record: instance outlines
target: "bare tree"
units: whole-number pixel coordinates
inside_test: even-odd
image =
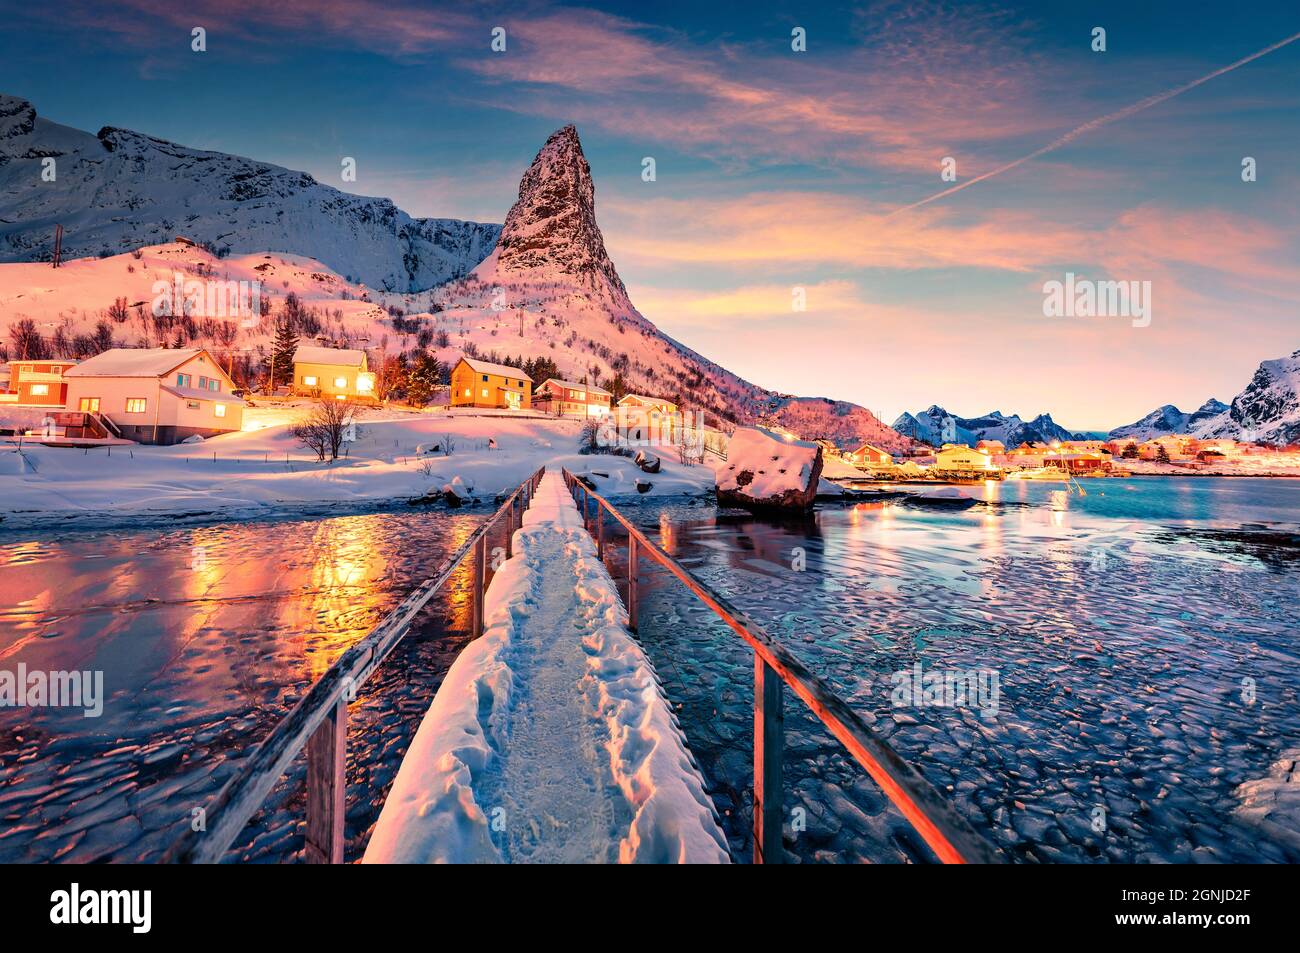
[[[296,439],[317,454],[319,461],[332,461],[338,458],[345,434],[354,426],[355,404],[349,400],[321,399],[306,419],[293,427],[291,432]]]

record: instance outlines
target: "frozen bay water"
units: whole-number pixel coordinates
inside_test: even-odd
[[[108,531],[0,534],[0,669],[103,670],[107,700],[100,718],[84,718],[81,709],[0,708],[0,861],[155,861],[235,768],[344,649],[366,633],[471,533],[483,514],[405,509],[176,527],[120,526]],[[349,856],[358,855],[406,748],[443,674],[468,638],[467,575],[460,571],[449,584],[449,599],[435,600],[415,629],[366,685],[350,711],[347,826]],[[292,859],[302,843],[304,760],[300,757],[231,852],[231,858],[273,861]]]
[[[1283,480],[1152,478],[1085,482],[1088,497],[1058,496],[1054,485],[1008,484],[962,490],[991,500],[961,514],[888,503],[822,506],[811,521],[770,522],[696,503],[643,501],[626,509],[678,557],[788,644],[876,725],[987,836],[1021,860],[1299,860],[1295,849],[1241,812],[1240,785],[1271,777],[1300,737],[1295,613],[1300,562],[1281,541],[1300,524],[1300,482]],[[319,674],[467,536],[482,514],[402,510],[197,524],[0,532],[0,668],[102,668],[109,700],[102,719],[60,709],[0,709],[0,861],[154,860]],[[644,564],[640,641],[658,670],[705,775],[736,859],[748,858],[752,655],[685,592]],[[349,715],[348,857],[358,857],[406,749],[447,667],[465,642],[468,610],[463,573],[364,689]],[[789,853],[802,860],[924,860],[928,853],[869,780],[787,692],[786,805],[803,809],[807,829],[787,836]],[[888,675],[919,660],[928,668],[994,668],[1000,673],[1001,709],[991,722],[966,709],[892,708]],[[291,860],[302,843],[302,763],[299,759],[230,856],[255,861]],[[790,569],[794,547],[805,550],[804,572]],[[1255,702],[1244,701],[1246,678],[1253,679]]]
[[[793,649],[952,801],[979,831],[1019,861],[1297,861],[1296,842],[1252,823],[1238,786],[1270,775],[1300,737],[1296,608],[1300,603],[1300,481],[1189,478],[1085,481],[1086,497],[1060,493],[1059,485],[997,484],[961,490],[984,501],[961,513],[886,502],[821,506],[809,520],[772,521],[701,505],[642,504],[635,519],[674,555]],[[643,565],[640,638],[661,675],[723,819],[734,857],[749,856],[753,655],[675,582]],[[867,777],[795,697],[786,692],[786,844],[793,858],[918,862],[930,853]],[[890,675],[920,662],[926,670],[992,669],[1000,678],[999,711],[987,721],[972,708],[894,707]],[[804,571],[794,570],[796,547],[804,552]]]

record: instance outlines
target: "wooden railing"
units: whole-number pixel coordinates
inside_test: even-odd
[[[307,819],[305,859],[316,864],[343,862],[347,707],[359,688],[407,633],[416,616],[441,589],[468,556],[473,571],[471,638],[479,638],[483,625],[483,593],[486,581],[488,533],[503,519],[508,519],[504,542],[509,557],[513,535],[536,492],[545,468],[541,468],[515,489],[490,518],[480,525],[431,577],[417,588],[367,636],[347,649],[240,767],[238,771],[202,810],[203,830],[190,830],[171,847],[163,859],[169,863],[215,863],[221,859],[303,747],[307,749]]]
[[[755,665],[753,782],[754,788],[753,834],[755,864],[783,861],[782,824],[783,749],[784,745],[783,683],[797,695],[868,773],[939,858],[944,863],[996,863],[1003,859],[910,764],[895,752],[827,684],[784,647],[642,533],[601,496],[565,468],[563,476],[582,513],[584,525],[595,538],[602,560],[606,549],[605,513],[626,530],[628,542],[628,627],[637,630],[639,557],[643,556],[663,566],[753,648]]]

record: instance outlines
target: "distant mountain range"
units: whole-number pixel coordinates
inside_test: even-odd
[[[1246,388],[1227,405],[1212,399],[1192,414],[1184,414],[1172,405],[1165,405],[1135,423],[1110,431],[1111,438],[1141,440],[1173,433],[1187,434],[1201,438],[1227,438],[1280,445],[1300,443],[1300,349],[1288,356],[1262,362]]]
[[[469,272],[492,251],[502,226],[442,218],[413,218],[388,199],[352,195],[321,184],[308,174],[240,157],[190,148],[124,129],[104,127],[95,135],[46,120],[24,99],[0,93],[0,261],[50,260],[56,223],[63,225],[63,258],[105,257],[148,245],[165,244],[178,235],[206,244],[218,253],[286,252],[314,258],[351,280],[384,291],[410,292],[424,290]],[[54,181],[45,181],[43,160],[53,158]]]
[[[1004,415],[998,410],[973,418],[957,417],[936,404],[916,414],[904,413],[892,424],[894,430],[917,441],[938,447],[945,443],[964,443],[972,446],[980,440],[998,440],[1009,448],[1025,442],[1049,443],[1054,440],[1087,439],[1089,435],[1069,431],[1054,422],[1050,414],[1041,414],[1026,422],[1017,415]]]
[[[1136,422],[1111,430],[1108,435],[1112,439],[1128,438],[1142,441],[1169,434],[1188,434],[1208,420],[1217,416],[1228,410],[1230,406],[1212,397],[1193,413],[1185,413],[1172,404],[1163,405]]]

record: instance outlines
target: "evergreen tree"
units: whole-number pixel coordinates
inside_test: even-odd
[[[293,363],[299,340],[293,321],[286,317],[276,321],[275,334],[273,345],[273,373],[272,388],[282,383],[291,383],[293,379]]]
[[[424,407],[432,397],[435,389],[441,378],[442,371],[439,362],[427,353],[421,352],[416,357],[407,379],[407,400],[413,406]]]
[[[611,392],[612,396],[612,403],[616,404],[620,400],[628,393],[629,389],[626,381],[621,372],[617,372],[612,379],[608,381],[605,388]]]

